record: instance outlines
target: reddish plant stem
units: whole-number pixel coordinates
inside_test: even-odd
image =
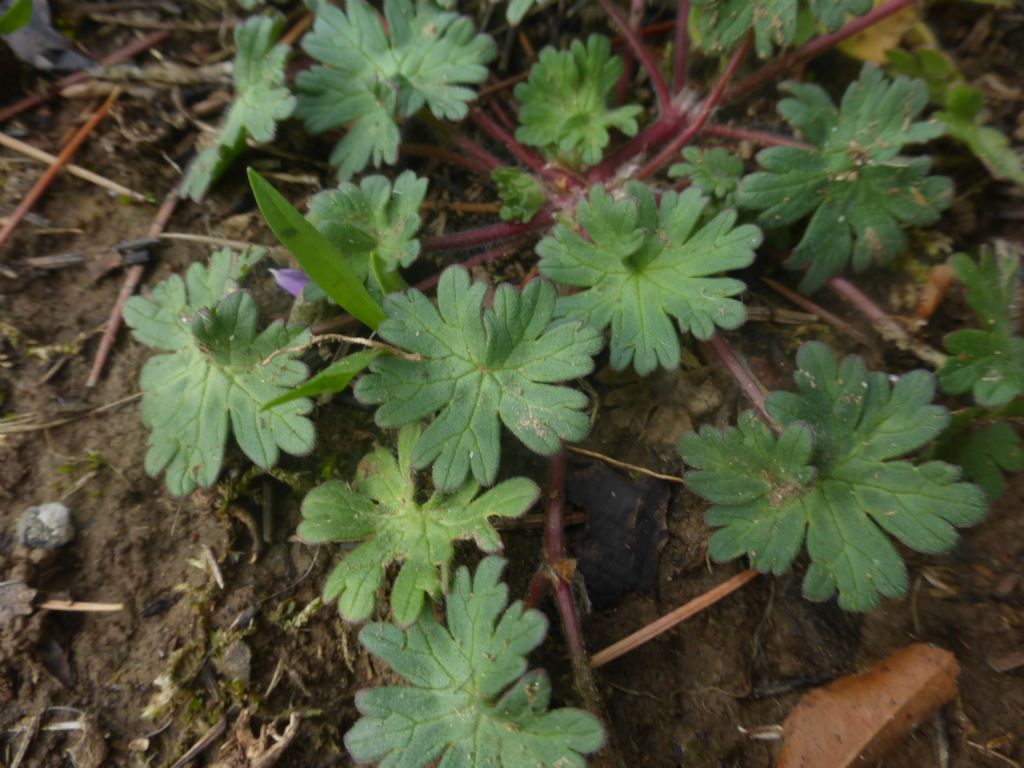
[[[691,0],[679,0],[677,8],[677,20],[675,28],[673,59],[673,69],[672,90],[674,94],[679,94],[686,87],[690,40],[688,30],[688,20],[690,13]]]
[[[561,618],[563,630],[573,661],[585,658],[586,652],[573,597],[571,583],[565,578],[562,567],[566,557],[564,538],[564,520],[567,467],[567,454],[563,445],[549,460],[548,475],[548,500],[544,536],[546,568],[553,579],[554,599]]]
[[[83,82],[91,75],[89,71],[83,70],[67,76],[57,81],[52,87],[44,89],[42,92],[28,96],[0,110],[0,123],[3,123],[24,112],[41,104],[57,95],[59,91],[69,86]],[[171,33],[167,30],[161,30],[147,35],[106,56],[99,61],[102,66],[110,66],[128,60],[153,47],[167,38]]]
[[[774,420],[768,413],[765,403],[765,390],[763,386],[739,359],[731,347],[721,334],[715,333],[707,343],[707,346],[724,366],[748,399],[755,407],[764,420],[770,425],[774,425]]]
[[[403,144],[398,148],[401,155],[421,157],[463,167],[469,171],[489,178],[490,173],[493,169],[502,165],[499,160],[474,144],[470,141],[470,146],[459,145],[465,154],[432,145],[416,144]],[[452,140],[459,143],[457,138],[453,136]]]
[[[602,8],[608,15],[629,47],[648,75],[655,93],[658,105],[659,114],[663,115],[672,111],[671,97],[667,85],[649,51],[643,44],[619,8],[615,5],[614,0],[597,0]]]
[[[485,133],[493,140],[507,149],[515,158],[540,175],[546,171],[546,162],[541,156],[521,144],[507,131],[486,113],[476,109],[470,113],[471,120]]]
[[[793,69],[797,65],[830,48],[842,41],[868,28],[907,7],[915,4],[916,0],[888,0],[865,15],[856,19],[835,32],[818,37],[791,53],[781,57],[740,81],[734,87],[726,96],[726,101],[732,100],[741,96],[775,78],[780,74]]]
[[[86,384],[89,388],[97,384],[115,340],[122,318],[123,307],[128,298],[133,295],[141,282],[145,269],[145,264],[135,264],[128,269],[124,282],[113,307],[102,336]],[[178,184],[175,184],[159,208],[147,232],[147,237],[155,237],[161,234],[165,228],[179,201]]]
[[[652,147],[664,144],[673,135],[684,127],[689,116],[682,111],[658,119],[649,125],[644,130],[611,153],[588,173],[587,178],[593,185],[606,182],[622,170],[630,160]]]
[[[623,65],[622,74],[616,84],[616,103],[622,105],[628,100],[630,93],[630,85],[633,79],[635,59],[631,49],[627,48],[622,54]],[[645,10],[645,0],[630,0],[630,12],[628,20],[630,28],[635,32],[639,29]]]
[[[538,608],[542,599],[551,586],[552,582],[550,575],[545,565],[542,565],[534,574],[528,586],[523,602],[526,608]]]
[[[535,232],[550,226],[553,220],[553,216],[551,210],[542,210],[535,215],[532,220],[526,223],[516,222],[503,222],[463,231],[425,239],[422,243],[422,251],[427,252],[457,250],[485,245]]]
[[[60,171],[69,161],[109,111],[121,93],[116,87],[103,103],[78,130],[72,137],[12,213],[0,231],[0,248],[5,244],[19,223],[38,201]]]
[[[635,178],[644,179],[656,173],[661,167],[675,159],[680,149],[693,139],[702,128],[721,101],[729,83],[752,46],[753,37],[749,34],[736,50],[711,91],[701,104],[696,115],[679,136],[672,141],[651,160],[639,170]]]
[[[889,315],[871,299],[845,278],[839,277],[832,277],[827,283],[830,289],[840,296],[875,324],[891,322]]]
[[[765,146],[782,146],[803,149],[811,149],[810,145],[795,139],[767,132],[716,124],[703,126],[700,134],[742,141],[749,141],[755,144]]]
[[[863,346],[871,347],[871,340],[857,329],[833,313],[783,284],[768,277],[762,277],[762,282],[797,306],[815,315],[837,330],[847,335]]]
[[[499,102],[498,98],[494,98],[489,101],[489,106],[494,113],[496,118],[505,129],[509,131],[515,131],[515,124],[511,119],[508,114]]]

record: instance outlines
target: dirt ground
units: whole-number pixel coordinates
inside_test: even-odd
[[[135,394],[147,350],[122,331],[97,387],[85,387],[96,344],[124,278],[122,267],[106,268],[115,242],[143,236],[157,205],[120,202],[82,181],[61,175],[0,254],[13,273],[0,276],[0,411],[15,428],[0,430],[0,581],[23,580],[43,597],[124,604],[110,613],[34,612],[0,628],[0,762],[9,766],[28,732],[39,725],[22,764],[29,766],[169,766],[218,725],[198,765],[245,766],[232,760],[236,719],[243,706],[254,711],[254,727],[299,715],[299,735],[278,765],[309,768],[350,765],[340,738],[355,720],[354,693],[389,676],[360,651],[354,631],[316,597],[337,552],[293,541],[301,489],[325,473],[341,476],[377,439],[369,412],[344,397],[321,412],[315,461],[286,459],[275,476],[248,472],[242,460],[230,461],[222,491],[175,499],[142,470],[146,439]],[[1024,668],[998,673],[992,663],[1024,647],[1024,476],[1018,476],[983,523],[966,531],[956,551],[941,557],[909,555],[911,595],[861,617],[801,599],[802,567],[782,578],[758,577],[735,595],[596,673],[614,739],[629,766],[770,766],[778,742],[751,736],[780,723],[806,688],[866,667],[912,641],[933,643],[954,652],[961,667],[958,697],[885,763],[885,767],[1024,765]],[[682,472],[674,441],[695,424],[729,421],[743,404],[727,379],[695,357],[691,366],[643,380],[601,372],[594,378],[600,405],[595,429],[584,447],[662,472]],[[709,564],[702,502],[675,488],[666,507],[667,534],[652,595],[630,592],[615,606],[585,615],[582,628],[589,650],[596,651],[723,581],[742,567]],[[159,201],[176,182],[194,130],[176,118],[172,93],[162,90],[153,102],[126,95],[75,160]],[[1020,238],[1021,197],[953,157],[942,171],[956,174],[961,196],[942,229],[962,248],[998,237]],[[822,338],[896,372],[916,363],[882,344],[863,350],[823,326],[753,322],[731,337],[770,386],[788,385],[783,363],[802,338]],[[954,4],[940,26],[947,45],[974,45],[962,62],[971,77],[991,70],[1020,90],[1021,13],[1001,26],[990,19],[986,38],[971,41],[988,9]],[[181,204],[167,231],[269,242],[237,173],[204,205]],[[45,559],[16,545],[13,526],[24,507],[62,498],[73,512],[74,542]],[[57,100],[5,125],[44,150],[55,151],[91,102]],[[34,183],[42,168],[4,150],[0,155],[0,215],[8,215]],[[508,535],[512,588],[522,590],[540,556],[540,533],[519,530]],[[148,286],[209,253],[204,246],[171,241],[158,249],[145,277]],[[554,630],[536,660],[549,668],[559,694],[572,703],[572,685],[560,634]],[[217,51],[217,33],[174,37],[159,49],[184,61]],[[85,23],[78,30],[84,48],[103,53],[127,42],[131,33]],[[84,264],[41,272],[20,267],[22,258],[68,252],[84,254]],[[0,90],[0,105],[35,87],[35,76],[16,66]],[[955,296],[925,334],[934,343],[965,315]],[[268,280],[266,262],[255,271],[253,288],[281,314],[288,305]],[[895,312],[906,307],[905,273],[897,273],[886,292],[870,291]],[[263,156],[265,167],[329,179],[322,166]],[[754,281],[749,303],[773,307],[788,306]],[[1019,100],[1000,104],[998,117],[1011,133]],[[523,470],[543,480],[543,462],[523,457]],[[471,221],[450,213],[445,223],[450,230]],[[295,200],[314,191],[299,184],[289,188]],[[582,471],[593,462],[575,455],[571,470]],[[821,303],[845,315],[844,306],[825,295]],[[81,725],[73,731],[45,730],[70,721]],[[949,763],[936,756],[948,743]]]

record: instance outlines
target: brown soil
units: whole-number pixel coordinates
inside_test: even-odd
[[[99,269],[116,242],[143,236],[156,206],[120,203],[80,180],[61,176],[5,249],[0,264],[14,264],[18,278],[0,277],[0,410],[7,415],[37,414],[36,425],[75,416],[60,426],[0,435],[0,581],[23,580],[49,598],[124,603],[121,611],[95,614],[37,612],[0,628],[0,754],[8,765],[35,715],[45,724],[79,720],[85,731],[36,733],[23,766],[170,765],[222,719],[228,728],[199,759],[209,765],[228,759],[238,710],[250,706],[259,725],[300,712],[299,736],[278,766],[349,766],[340,738],[355,720],[354,691],[388,676],[366,656],[333,607],[311,607],[336,552],[292,542],[299,499],[281,479],[248,475],[242,461],[234,461],[225,475],[239,493],[229,512],[213,492],[176,500],[142,470],[146,439],[135,400],[94,415],[91,410],[135,394],[147,350],[122,332],[98,387],[84,387],[98,339],[124,275]],[[952,766],[1004,766],[1024,764],[1024,669],[998,673],[990,663],[1024,647],[1024,476],[1015,478],[986,521],[965,533],[961,546],[944,557],[910,556],[911,596],[862,617],[801,599],[799,571],[780,578],[763,577],[675,630],[600,670],[597,676],[615,740],[629,766],[769,766],[777,745],[750,737],[753,730],[781,723],[804,688],[866,667],[912,641],[932,642],[954,652],[962,668],[959,697],[886,763],[886,767],[937,766],[936,745],[948,740]],[[730,384],[699,364],[681,374],[661,374],[646,381],[599,375],[603,406],[588,448],[664,472],[682,471],[673,442],[695,422],[730,420],[741,405]],[[655,598],[631,594],[617,608],[589,614],[582,623],[588,647],[595,651],[726,579],[740,567],[708,564],[702,503],[686,492],[675,491],[670,502]],[[161,152],[180,160],[187,131],[166,121],[175,110],[166,91],[154,104],[125,96],[75,160],[160,200],[178,177]],[[182,204],[169,229],[243,239],[265,238],[236,174],[203,206]],[[54,557],[41,558],[14,543],[14,525],[22,508],[60,498],[72,509],[77,537]],[[788,357],[800,334],[821,338],[828,330],[757,323],[736,340],[774,387],[788,380],[772,361]],[[365,413],[354,426],[337,406],[321,426],[318,462],[344,466],[362,455],[375,439]],[[82,102],[56,102],[16,121],[35,145],[53,152],[82,109]],[[0,213],[7,215],[32,185],[41,168],[2,152]],[[513,585],[524,585],[539,557],[539,535],[519,531],[510,537]],[[208,253],[198,245],[168,244],[146,276],[149,285]],[[541,654],[565,700],[574,699],[563,644],[555,631]],[[85,254],[85,265],[36,274],[16,266],[21,258],[71,251]],[[959,208],[972,215],[974,243],[1002,233],[990,207],[967,195]],[[163,47],[183,59],[204,52],[185,35]],[[914,364],[899,354],[880,349],[867,353],[875,363]],[[123,32],[96,38],[95,50],[110,50],[128,40]],[[216,559],[225,584],[217,587],[204,552]],[[308,484],[310,463],[284,462]],[[256,290],[273,297],[265,272],[257,271]],[[543,465],[531,459],[529,470],[542,480]],[[175,682],[161,703],[161,680]],[[974,28],[960,19],[951,36]],[[216,35],[206,35],[203,44],[216,51]],[[261,530],[265,509],[273,530]],[[241,669],[249,681],[230,680]],[[752,301],[776,302],[770,293]]]

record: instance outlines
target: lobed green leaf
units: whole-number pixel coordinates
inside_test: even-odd
[[[515,133],[517,141],[542,148],[550,155],[570,165],[592,165],[600,161],[603,150],[610,141],[609,129],[614,128],[631,137],[639,130],[636,118],[642,108],[634,104],[611,109],[609,100],[623,70],[622,58],[612,55],[610,41],[601,35],[591,35],[585,43],[575,39],[568,51],[558,51],[550,47],[543,49],[527,81],[516,86],[515,95],[521,106],[519,117],[521,124]]]
[[[481,82],[489,75],[486,65],[496,55],[492,38],[477,33],[470,19],[442,9],[429,0],[385,0],[383,22],[375,9],[363,0],[347,0],[344,11],[322,1],[315,4],[316,18],[312,31],[303,38],[303,49],[321,64],[298,75],[299,98],[297,113],[311,132],[321,132],[346,126],[348,131],[329,158],[343,181],[368,166],[396,162],[400,135],[399,121],[426,107],[439,119],[460,120],[466,116],[469,102],[476,94],[467,86]]]
[[[737,225],[734,211],[721,212],[707,222],[699,223],[708,201],[696,189],[664,193],[656,204],[653,191],[641,182],[628,182],[623,197],[617,200],[599,186],[578,206],[580,233],[560,224],[537,245],[540,272],[557,282],[585,289],[558,300],[558,315],[583,321],[600,330],[611,326],[611,363],[619,371],[631,364],[643,376],[659,366],[669,369],[679,366],[681,352],[676,327],[706,341],[717,328],[733,329],[746,320],[743,305],[732,297],[745,290],[742,281],[713,275],[750,265],[762,235],[755,225]]]
[[[708,547],[714,559],[727,560],[746,554],[756,569],[780,573],[789,567],[805,541],[811,564],[804,581],[804,593],[809,599],[824,600],[838,592],[840,606],[850,610],[870,610],[883,597],[902,597],[907,587],[906,567],[888,535],[919,552],[945,552],[957,542],[956,528],[977,523],[987,511],[984,495],[978,487],[961,481],[958,468],[934,461],[917,464],[897,459],[917,450],[941,433],[948,421],[947,411],[933,404],[934,378],[921,370],[904,375],[891,385],[883,373],[869,374],[861,358],[850,356],[840,363],[822,343],[803,344],[797,356],[796,392],[773,392],[766,401],[768,411],[784,430],[777,438],[751,411],[741,417],[738,429],[717,430],[709,427],[681,439],[680,452],[695,470],[686,475],[691,489],[712,503],[706,521],[717,529]]]
[[[864,66],[859,80],[848,87],[838,110],[820,87],[789,82],[780,87],[794,96],[779,103],[779,112],[813,147],[809,149],[776,147],[761,151],[756,158],[764,171],[744,177],[736,196],[739,206],[761,211],[758,221],[767,227],[783,227],[810,216],[804,234],[786,264],[791,268],[808,268],[801,282],[801,290],[812,292],[851,263],[857,273],[874,264],[885,264],[908,245],[904,227],[931,225],[951,200],[952,183],[947,177],[929,176],[930,162],[925,157],[911,159],[898,154],[905,145],[927,141],[944,133],[937,121],[914,121],[928,101],[925,83],[900,77],[890,82],[872,65]]]
[[[939,372],[939,379],[944,391],[955,394],[971,391],[976,401],[982,406],[1001,406],[1024,392],[1024,340],[1016,334],[1016,316],[1018,305],[1020,257],[1014,249],[1007,247],[995,251],[983,250],[978,263],[962,253],[954,257],[952,263],[958,278],[966,285],[970,304],[978,316],[982,329],[958,329],[947,336],[946,346],[950,356]]]
[[[403,631],[390,624],[369,624],[360,632],[360,642],[373,654],[388,663],[409,685],[383,687],[358,692],[355,703],[363,717],[345,734],[345,744],[353,758],[360,762],[378,761],[381,766],[420,768],[434,762],[445,768],[584,768],[584,755],[598,750],[605,741],[600,723],[587,712],[569,707],[549,711],[550,683],[542,670],[527,671],[527,654],[541,643],[546,632],[546,620],[539,611],[524,608],[520,601],[508,606],[508,588],[499,580],[505,561],[489,556],[481,562],[472,578],[466,567],[460,567],[448,598],[447,627],[440,625],[429,610],[421,613],[415,624]]]
[[[471,283],[467,271],[455,266],[441,274],[436,308],[424,294],[414,290],[389,296],[384,302],[388,318],[378,328],[382,339],[420,358],[380,357],[371,364],[371,371],[356,383],[355,394],[363,402],[380,405],[375,418],[381,427],[397,427],[437,414],[418,442],[412,464],[418,469],[433,464],[433,482],[438,489],[451,492],[460,486],[470,472],[479,484],[490,485],[495,481],[500,457],[500,420],[528,449],[546,456],[555,453],[563,440],[581,440],[589,430],[584,394],[556,383],[590,374],[593,368],[592,357],[603,347],[599,331],[578,321],[554,321],[555,290],[543,280],[531,282],[521,293],[506,284],[496,290],[492,308],[482,309],[486,286]]]
[[[348,553],[327,580],[325,598],[338,601],[341,614],[350,621],[362,621],[370,616],[384,571],[393,563],[402,564],[391,591],[391,607],[396,622],[405,627],[415,621],[427,599],[447,591],[449,569],[454,554],[453,541],[472,540],[485,552],[496,552],[502,548],[500,537],[487,518],[492,517],[519,517],[539,498],[538,486],[526,478],[509,479],[477,497],[479,486],[470,482],[450,494],[434,493],[425,503],[418,503],[413,456],[422,437],[419,423],[404,427],[399,436],[397,457],[382,447],[362,459],[352,486],[339,481],[330,481],[309,492],[303,503],[299,537],[311,543],[361,541],[360,545]]]

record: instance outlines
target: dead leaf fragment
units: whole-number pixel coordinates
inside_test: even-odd
[[[913,729],[956,695],[959,667],[953,654],[937,647],[925,644],[914,644],[901,649],[862,673],[841,678],[825,687],[810,692],[801,699],[784,723],[784,743],[775,763],[775,768],[840,768],[873,764],[905,739]]]
[[[16,617],[30,615],[33,611],[32,603],[38,591],[27,586],[24,582],[15,580],[0,583],[0,628]]]
[[[238,715],[232,740],[222,751],[221,756],[212,768],[272,768],[297,736],[301,719],[299,714],[295,712],[291,713],[287,724],[282,732],[278,732],[275,724],[266,724],[260,727],[259,736],[254,736],[250,727],[251,713],[250,709],[243,709]]]

